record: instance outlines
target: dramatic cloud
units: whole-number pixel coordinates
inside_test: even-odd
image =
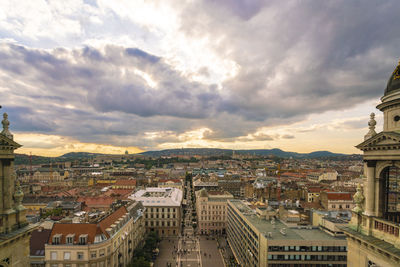
[[[85,143],[109,144],[116,146],[137,146],[144,149],[190,145],[245,147],[249,144],[292,144],[305,137],[305,133],[329,130],[357,131],[366,125],[364,117],[360,118],[347,112],[358,105],[380,97],[399,56],[400,28],[396,1],[283,1],[244,0],[192,1],[155,1],[141,3],[112,1],[74,1],[61,4],[37,0],[27,3],[0,2],[0,91],[2,104],[10,115],[13,130],[22,133],[52,134]],[[342,112],[344,119],[325,117],[326,122],[313,122],[308,119],[329,112]],[[308,125],[299,125],[303,120]]]

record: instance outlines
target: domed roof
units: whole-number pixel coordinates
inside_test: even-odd
[[[391,93],[400,89],[400,60],[399,63],[393,72],[387,84],[384,95],[387,96],[385,95],[391,94]]]

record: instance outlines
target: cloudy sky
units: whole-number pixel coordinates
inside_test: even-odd
[[[128,0],[124,1],[90,0],[48,1],[41,0],[15,1],[0,0],[0,104],[9,116],[15,140],[25,146],[17,152],[45,155],[58,155],[73,151],[121,153],[127,149],[131,153],[147,150],[189,147],[213,147],[239,149],[278,148],[289,151],[308,152],[319,150],[347,153],[358,153],[354,146],[361,142],[368,130],[367,123],[371,112],[377,113],[378,129],[382,128],[382,117],[375,107],[383,93],[387,81],[400,57],[400,7],[398,1],[335,1],[207,0]]]

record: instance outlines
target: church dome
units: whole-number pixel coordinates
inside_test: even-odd
[[[400,90],[400,60],[399,63],[393,72],[387,84],[384,95],[386,96],[387,95],[392,93],[392,92]]]

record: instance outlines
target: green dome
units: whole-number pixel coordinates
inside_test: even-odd
[[[400,60],[399,63],[393,72],[387,84],[384,95],[387,96],[385,95],[391,94],[391,93],[400,89]]]

